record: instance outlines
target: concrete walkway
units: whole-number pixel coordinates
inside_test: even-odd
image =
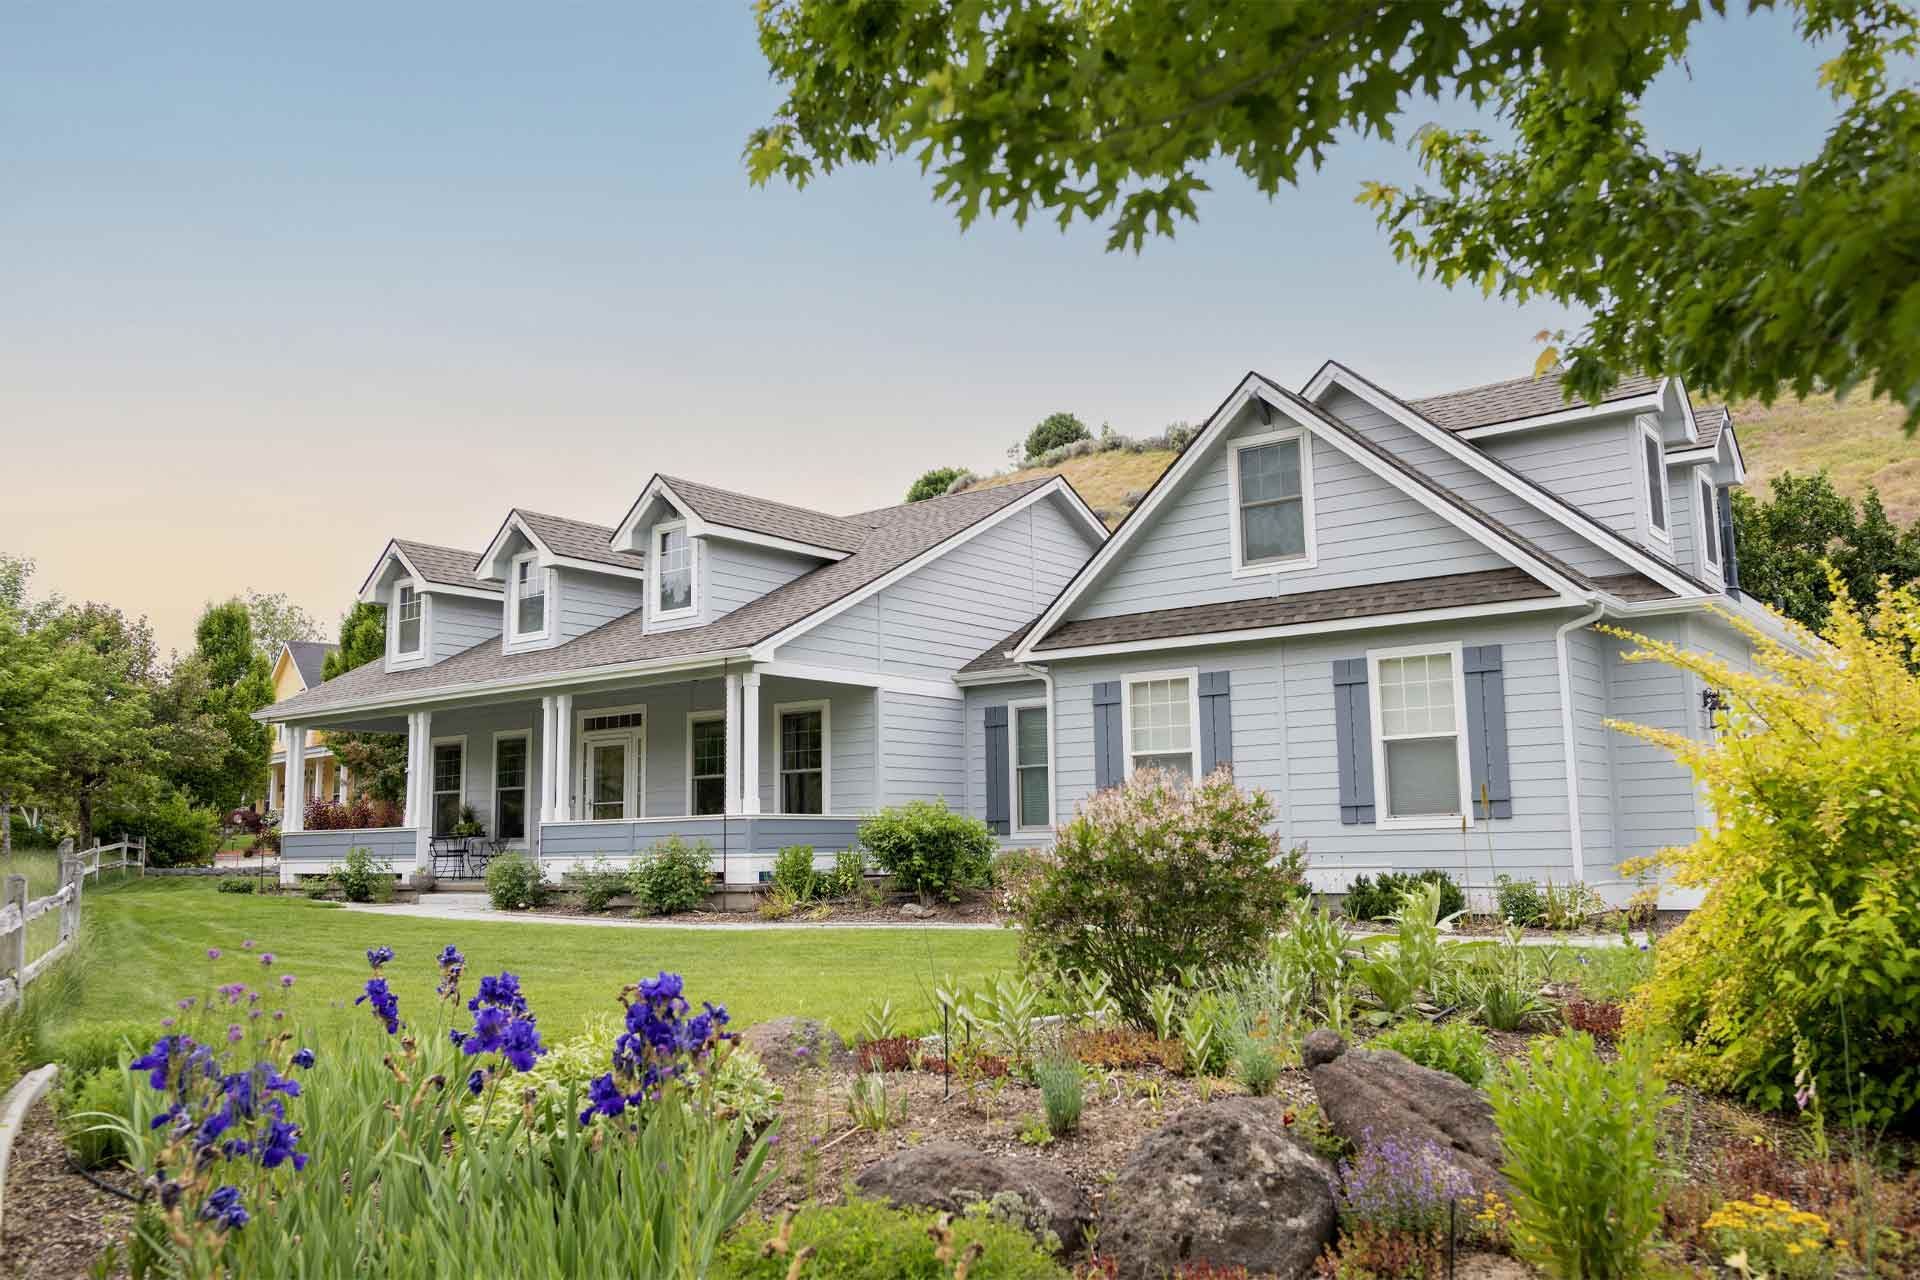
[[[492,909],[485,894],[431,893],[412,903],[375,904],[347,904],[345,910],[405,918],[443,920],[470,923],[528,923],[640,929],[685,928],[728,930],[818,930],[824,928],[885,930],[990,930],[1002,927],[996,924],[905,920],[894,922],[824,920],[820,922],[765,921],[752,917],[724,923],[695,923],[684,920],[603,915],[561,915],[532,912],[505,912]]]

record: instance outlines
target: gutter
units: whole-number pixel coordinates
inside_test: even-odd
[[[1589,626],[1603,616],[1606,606],[1596,597],[1590,599],[1591,611],[1556,628],[1555,639],[1563,726],[1563,751],[1565,759],[1570,848],[1574,882],[1585,883],[1585,870],[1576,732],[1568,643],[1568,638],[1572,631]]]

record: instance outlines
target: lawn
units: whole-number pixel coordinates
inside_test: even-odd
[[[54,1031],[82,1022],[159,1019],[183,996],[201,994],[216,984],[296,976],[293,1003],[306,1023],[369,1016],[350,1004],[368,974],[364,951],[383,944],[397,953],[386,973],[405,1010],[433,999],[436,954],[450,942],[468,956],[468,989],[481,973],[517,972],[549,1038],[571,1034],[591,1014],[616,1011],[619,987],[666,968],[684,974],[690,998],[726,1004],[737,1026],[786,1014],[817,1017],[850,1034],[868,1007],[886,997],[904,1021],[931,1021],[930,987],[943,974],[971,982],[1013,964],[1018,938],[1003,931],[800,929],[785,931],[737,930],[723,926],[670,929],[619,929],[525,923],[462,924],[364,914],[299,898],[219,894],[209,879],[149,879],[87,895],[83,931],[87,944],[82,998]],[[254,958],[263,951],[275,957],[269,972]]]

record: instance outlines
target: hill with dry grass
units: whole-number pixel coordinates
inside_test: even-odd
[[[1770,407],[1753,402],[1734,405],[1734,424],[1748,470],[1747,490],[1764,499],[1769,479],[1783,472],[1809,473],[1826,468],[1841,493],[1857,499],[1871,483],[1878,491],[1891,517],[1902,527],[1920,518],[1920,439],[1907,437],[1901,430],[1902,412],[1888,401],[1851,397],[1843,403],[1825,394],[1802,401],[1783,399]],[[1057,466],[1029,468],[979,479],[975,487],[996,486],[1048,474],[1063,475],[1113,528],[1177,456],[1173,450],[1111,450],[1063,460]]]

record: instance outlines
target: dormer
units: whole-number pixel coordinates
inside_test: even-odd
[[[643,557],[647,567],[643,630],[651,634],[709,623],[813,569],[845,558],[858,548],[871,528],[860,521],[740,495],[678,478],[655,476],[607,540],[614,551]]]
[[[514,653],[554,647],[642,607],[645,590],[645,561],[642,555],[616,551],[610,545],[611,528],[515,507],[472,569],[475,582],[499,589],[501,605],[500,627],[505,652]]]
[[[397,671],[428,667],[501,633],[501,588],[474,579],[475,554],[467,551],[395,538],[389,542],[361,588],[358,599],[386,607],[387,645],[384,670]]]

